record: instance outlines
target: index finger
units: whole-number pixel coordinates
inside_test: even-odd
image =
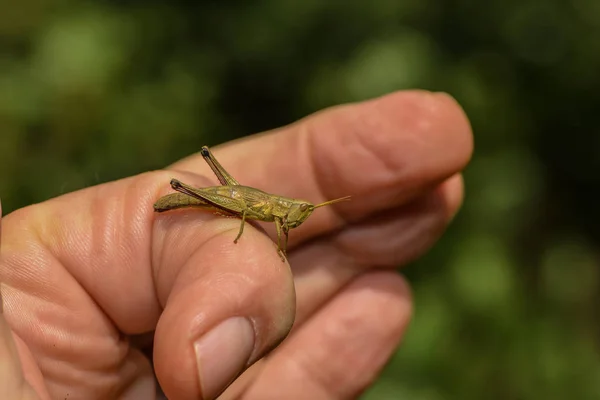
[[[316,203],[348,195],[352,195],[352,201],[323,209],[308,220],[305,227],[293,237],[308,237],[339,227],[346,220],[356,220],[379,211],[394,208],[462,170],[469,160],[473,146],[470,125],[463,111],[448,94],[419,91],[402,91],[364,102],[339,106],[323,111],[280,129],[226,144],[212,149],[221,163],[242,185],[254,186],[265,191],[293,198],[301,198]],[[210,173],[201,156],[195,154],[172,165],[171,169]]]

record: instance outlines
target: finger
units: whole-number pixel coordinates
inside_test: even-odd
[[[405,281],[398,275],[392,272],[371,272],[358,278],[348,285],[314,316],[304,324],[267,359],[259,376],[243,398],[254,399],[305,399],[354,399],[373,382],[401,340],[409,321],[412,310],[410,291]]]
[[[258,230],[248,226],[237,244],[233,243],[240,225],[240,219],[218,219],[205,214],[192,217],[185,213],[172,213],[158,216],[154,231],[154,247],[161,247],[162,251],[155,264],[159,284],[157,288],[158,295],[166,305],[156,330],[154,358],[157,376],[167,397],[181,399],[214,398],[246,368],[279,343],[288,333],[294,320],[295,298],[292,276],[288,264],[282,262],[272,242]],[[172,264],[176,264],[186,260],[173,271]]]
[[[436,185],[462,169],[469,160],[472,149],[472,138],[468,121],[457,103],[447,95],[416,91],[399,92],[369,101],[332,108],[318,113],[287,127],[261,135],[256,135],[214,149],[215,155],[224,167],[243,184],[257,187],[267,191],[291,197],[303,198],[315,203],[347,195],[353,195],[352,201],[325,208],[309,218],[304,227],[290,237],[291,244],[338,227],[346,220],[359,220],[372,213],[389,209],[405,203],[409,199]],[[200,172],[210,176],[210,171],[198,154],[172,165],[173,169]]]
[[[391,211],[379,213],[364,221],[353,225],[351,229],[344,230],[333,236],[337,249],[353,259],[360,264],[388,267],[402,265],[414,260],[425,253],[439,238],[457,212],[462,202],[463,187],[461,175],[456,175],[436,188],[415,199],[403,206]]]
[[[373,221],[368,221],[315,242],[309,242],[290,255],[290,263],[293,267],[296,288],[297,306],[296,324],[300,324],[309,317],[345,285],[356,277],[374,266],[393,268],[407,263],[419,257],[435,243],[457,211],[461,202],[462,180],[458,174],[430,193],[395,211],[393,215],[385,214]]]

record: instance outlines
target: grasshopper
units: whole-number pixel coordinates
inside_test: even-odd
[[[223,168],[210,151],[208,147],[204,146],[201,149],[201,154],[222,185],[203,188],[195,188],[176,179],[170,181],[171,187],[177,192],[161,197],[154,205],[154,211],[160,212],[189,207],[203,208],[222,215],[241,217],[241,225],[234,243],[238,242],[243,232],[246,220],[255,220],[275,223],[277,234],[277,250],[283,262],[286,258],[289,230],[300,226],[311,214],[317,208],[350,199],[350,195],[315,205],[307,201],[270,194],[255,188],[241,185]],[[282,234],[285,236],[282,244]]]

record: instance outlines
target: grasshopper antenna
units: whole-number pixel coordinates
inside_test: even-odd
[[[316,208],[329,205],[340,202],[345,201],[347,201],[351,199],[351,196],[347,196],[340,198],[324,202],[314,206],[314,208]]]

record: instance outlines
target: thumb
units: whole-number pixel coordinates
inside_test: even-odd
[[[241,219],[221,218],[199,213],[190,218],[188,213],[174,212],[156,217],[153,234],[154,265],[158,295],[164,307],[156,328],[154,346],[154,360],[156,375],[167,397],[175,399],[214,399],[246,369],[275,347],[288,334],[295,317],[295,293],[292,275],[287,262],[282,262],[272,240],[248,223],[237,245],[233,243],[240,227]]]

